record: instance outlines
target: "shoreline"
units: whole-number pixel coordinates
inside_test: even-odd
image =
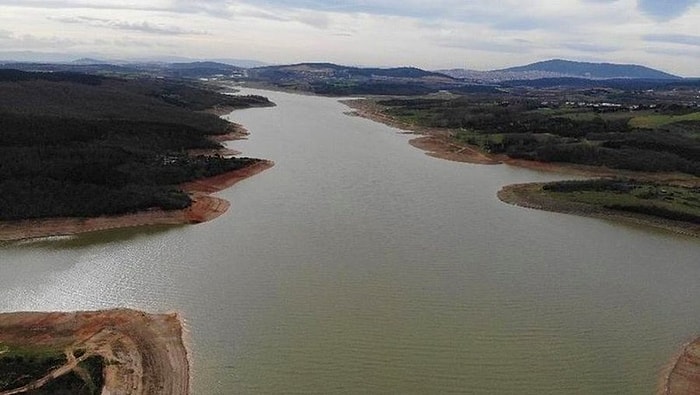
[[[502,164],[539,171],[583,177],[620,177],[633,178],[644,181],[662,182],[674,185],[696,187],[700,186],[700,178],[680,173],[651,173],[612,169],[604,167],[562,163],[550,163],[511,158],[503,154],[494,155],[482,152],[476,147],[456,143],[451,140],[450,130],[425,127],[405,123],[381,112],[378,105],[367,99],[350,99],[339,101],[352,109],[347,115],[361,117],[399,129],[408,134],[415,134],[420,136],[410,140],[408,144],[425,151],[427,156],[458,162],[474,164]],[[648,226],[690,236],[700,237],[700,226],[687,223],[631,213],[625,213],[578,203],[558,201],[537,193],[537,189],[542,187],[543,183],[530,183],[504,186],[497,195],[502,202],[522,207],[609,220],[631,224]]]
[[[239,182],[262,172],[274,166],[274,162],[257,158],[251,165],[215,176],[187,182],[180,185],[183,191],[189,194],[193,202],[190,206],[180,210],[171,210],[153,209],[115,216],[104,216],[84,218],[60,217],[11,221],[0,221],[0,242],[10,242],[60,236],[70,236],[86,233],[116,229],[147,226],[196,224],[213,220],[226,212],[230,207],[230,202],[210,195],[230,187]],[[250,134],[241,124],[231,123],[228,133],[210,136],[211,140],[219,143],[244,139]],[[193,150],[189,155],[238,155],[238,152],[227,148],[206,150]]]
[[[5,242],[60,236],[68,236],[92,232],[132,227],[162,225],[176,225],[195,224],[210,221],[225,213],[230,207],[230,203],[223,199],[209,195],[220,191],[272,167],[274,162],[266,160],[260,160],[247,167],[216,176],[189,182],[182,185],[184,191],[190,194],[193,202],[189,207],[181,210],[167,210],[155,209],[117,216],[105,216],[86,218],[58,218],[34,219],[0,222],[0,241]]]
[[[663,370],[657,393],[661,395],[688,394],[695,394],[700,393],[700,338],[697,338],[684,344],[679,352],[670,360],[668,364]]]
[[[358,116],[402,130],[406,134],[414,134],[419,136],[408,141],[410,145],[425,151],[427,155],[437,158],[464,163],[494,165],[503,163],[502,161],[481,152],[473,147],[460,145],[450,141],[450,131],[419,126],[405,123],[382,113],[374,103],[364,99],[348,99],[339,101],[353,110],[346,113],[351,116]]]
[[[543,162],[511,158],[504,154],[491,154],[481,151],[478,147],[465,144],[460,144],[450,140],[452,136],[448,129],[431,128],[406,123],[381,113],[379,107],[369,99],[358,98],[339,101],[351,109],[346,114],[350,116],[357,116],[377,122],[399,129],[405,134],[414,134],[419,136],[409,141],[412,146],[424,150],[428,156],[458,162],[476,164],[501,164],[538,171],[587,177],[612,177],[617,176],[654,181],[663,181],[680,185],[700,186],[700,178],[685,174],[675,173],[652,173],[608,168],[601,166],[595,166],[557,162]]]
[[[504,186],[497,194],[500,201],[520,207],[595,218],[631,224],[648,226],[675,233],[695,237],[700,237],[700,225],[633,213],[626,213],[582,203],[563,201],[546,196],[542,191],[542,186],[547,183],[524,183]]]
[[[182,395],[188,394],[190,385],[188,353],[183,340],[183,327],[181,318],[177,313],[163,314],[151,314],[129,309],[115,309],[89,312],[17,312],[0,314],[0,343],[11,348],[26,349],[47,349],[62,350],[68,356],[76,355],[79,350],[84,350],[77,360],[83,360],[90,356],[101,356],[104,361],[103,373],[104,381],[102,393]],[[75,367],[70,358],[60,374],[70,373]],[[58,378],[58,369],[47,376],[49,381]]]

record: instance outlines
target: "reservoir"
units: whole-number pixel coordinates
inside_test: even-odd
[[[269,97],[278,107],[236,111],[228,117],[250,129],[250,139],[229,144],[246,155],[273,160],[276,166],[217,195],[231,201],[231,210],[213,222],[192,226],[118,230],[67,238],[0,245],[0,311],[78,310],[129,307],[154,312],[178,311],[184,317],[192,363],[193,394],[284,393],[654,394],[661,369],[682,345],[700,333],[700,240],[601,220],[513,207],[497,200],[496,192],[506,184],[562,179],[555,175],[505,166],[468,165],[432,158],[407,144],[410,137],[382,124],[344,114],[349,109],[334,99],[265,91],[243,90]]]

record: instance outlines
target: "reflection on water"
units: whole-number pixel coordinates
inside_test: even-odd
[[[275,160],[275,167],[219,194],[232,202],[231,211],[213,222],[193,226],[112,231],[63,240],[4,245],[0,250],[0,310],[70,310],[125,306],[154,311],[181,310],[192,342],[195,394],[385,392],[404,393],[449,392],[516,394],[548,394],[653,393],[659,369],[676,348],[700,329],[697,311],[700,244],[694,239],[591,219],[517,208],[500,203],[494,196],[504,184],[555,179],[550,175],[504,166],[475,166],[432,159],[405,143],[410,138],[382,125],[342,114],[348,109],[332,99],[264,92],[278,107],[237,112],[231,117],[251,130],[251,139],[233,144],[245,154]]]

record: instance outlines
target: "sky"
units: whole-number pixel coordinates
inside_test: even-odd
[[[99,56],[103,58],[130,59],[181,57],[204,59],[253,59],[274,64],[325,61],[349,65],[382,66],[415,66],[427,69],[462,68],[481,70],[504,68],[554,58],[641,64],[685,76],[700,76],[700,0],[421,0],[327,0],[0,0],[0,52],[30,51]]]

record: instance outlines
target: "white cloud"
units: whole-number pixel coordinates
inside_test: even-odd
[[[591,59],[645,64],[681,74],[695,74],[700,55],[695,51],[680,52],[679,48],[693,48],[700,12],[697,2],[683,0],[686,6],[674,8],[671,22],[666,17],[652,16],[648,0],[545,0],[534,2],[515,0],[436,0],[429,2],[414,0],[367,1],[277,0],[0,0],[0,38],[6,49],[32,45],[36,48],[54,42],[64,46],[52,48],[91,50],[104,53],[146,56],[155,54],[215,58],[233,57],[258,59],[269,62],[328,61],[350,64],[375,65],[414,65],[427,68],[466,67],[481,69],[497,68],[550,58]]]
[[[188,34],[193,35],[198,35],[209,34],[205,31],[186,29],[181,27],[158,24],[146,21],[134,22],[121,20],[81,16],[66,16],[64,17],[48,17],[52,20],[64,23],[89,25],[87,26],[98,27],[120,30],[130,30],[155,34],[178,35]]]

